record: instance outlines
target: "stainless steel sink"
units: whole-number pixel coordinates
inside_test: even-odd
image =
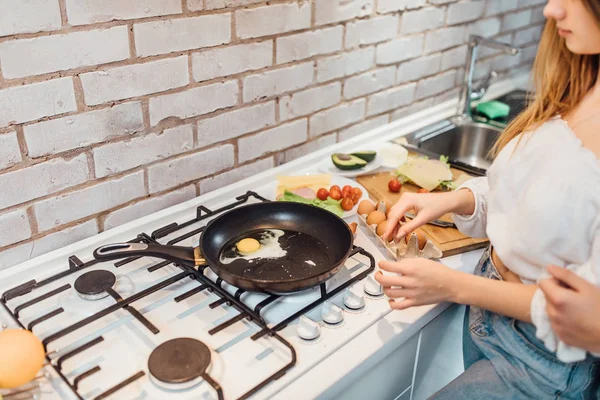
[[[438,123],[415,132],[407,137],[408,142],[414,150],[436,157],[443,155],[448,157],[451,164],[458,168],[469,169],[473,172],[482,175],[490,166],[493,160],[488,154],[503,129],[481,123],[455,118]]]

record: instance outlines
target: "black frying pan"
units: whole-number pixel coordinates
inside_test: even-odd
[[[106,245],[95,250],[94,257],[101,261],[118,259],[133,256],[148,256],[161,258],[183,265],[194,267],[208,264],[215,274],[228,283],[248,291],[285,292],[293,292],[316,286],[336,274],[349,256],[353,243],[353,234],[348,225],[333,213],[311,205],[289,202],[271,202],[245,205],[227,212],[209,222],[200,239],[200,244],[198,248],[135,243],[122,243]],[[260,241],[273,243],[273,233],[280,234],[282,230],[285,234],[275,239],[286,254],[273,259],[264,258],[249,260],[240,256],[234,245],[244,238],[251,237]]]

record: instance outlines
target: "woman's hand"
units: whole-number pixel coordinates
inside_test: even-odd
[[[379,265],[380,269],[402,275],[393,276],[384,275],[379,271],[374,278],[383,286],[384,292],[390,299],[390,307],[400,310],[420,305],[433,304],[446,301],[454,301],[456,287],[454,283],[460,274],[441,263],[427,259],[415,258],[413,259],[404,259],[397,262],[381,261]]]
[[[428,222],[436,219],[449,212],[470,213],[472,214],[474,209],[474,196],[470,190],[461,190],[453,192],[420,194],[410,193],[403,193],[400,199],[392,208],[389,214],[388,219],[387,228],[383,235],[383,239],[386,240],[393,237],[396,242]],[[414,219],[400,227],[399,223],[404,217],[405,213],[413,209],[416,215]]]
[[[567,269],[554,266],[549,266],[547,270],[553,277],[540,282],[539,286],[545,295],[547,303],[546,308],[553,330],[564,343],[584,349],[594,353],[600,353],[600,303],[600,289]]]

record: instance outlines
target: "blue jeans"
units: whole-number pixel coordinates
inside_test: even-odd
[[[463,335],[463,351],[465,372],[430,398],[436,400],[487,399],[600,399],[600,359],[589,356],[585,360],[574,363],[563,363],[556,358],[555,354],[546,349],[543,343],[535,335],[535,327],[531,324],[503,316],[471,305],[466,308]],[[489,247],[479,262],[474,274],[491,279],[503,280],[490,259],[491,251]]]

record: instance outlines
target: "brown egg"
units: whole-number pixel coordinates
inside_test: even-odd
[[[370,225],[377,225],[381,222],[386,220],[385,214],[379,211],[372,211],[368,216],[366,220],[367,224]]]
[[[42,367],[45,359],[45,354],[43,346],[41,342],[34,334],[27,330],[19,329],[8,329],[0,332],[0,388],[11,389],[22,385],[32,380],[38,373]]]
[[[376,232],[378,236],[382,236],[384,233],[387,227],[387,220],[384,220],[377,225]]]
[[[420,250],[423,250],[425,246],[427,241],[427,237],[420,228],[413,232],[417,235],[418,246]],[[409,240],[412,235],[412,231],[411,233],[405,236],[405,241],[408,245]]]
[[[359,215],[367,215],[374,211],[375,211],[375,205],[369,200],[364,200],[359,203],[357,211]]]

